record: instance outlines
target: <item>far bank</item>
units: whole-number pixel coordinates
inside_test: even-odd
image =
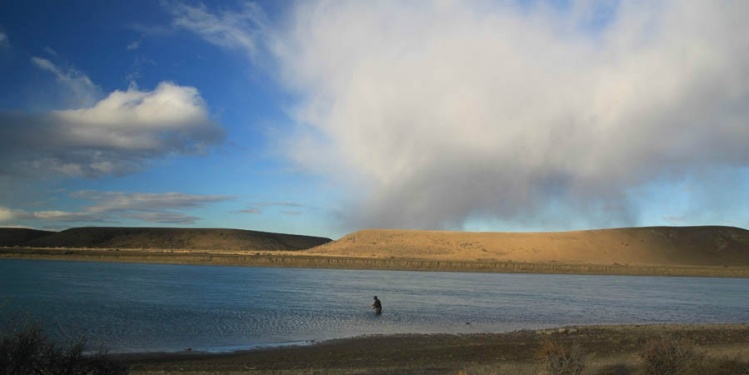
[[[680,265],[615,264],[600,264],[553,262],[522,262],[487,260],[442,260],[411,258],[350,257],[310,255],[300,252],[236,252],[133,250],[113,249],[81,249],[17,248],[0,248],[0,258],[115,262],[178,264],[267,267],[386,270],[414,271],[516,273],[603,275],[662,276],[733,277],[749,277],[749,266],[702,266]]]

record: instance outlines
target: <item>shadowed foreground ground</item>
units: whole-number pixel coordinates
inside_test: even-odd
[[[588,364],[584,374],[636,374],[641,361],[639,354],[648,339],[665,335],[691,344],[713,357],[742,362],[740,374],[749,369],[742,367],[749,362],[749,324],[734,325],[603,326],[573,327],[536,331],[527,330],[501,334],[373,336],[331,341],[308,346],[268,349],[219,355],[209,355],[191,352],[171,354],[132,355],[123,358],[131,364],[131,374],[159,374],[176,373],[199,374],[438,374],[514,374],[520,375],[542,373],[543,365],[538,353],[541,346],[548,339],[565,346],[580,345]]]

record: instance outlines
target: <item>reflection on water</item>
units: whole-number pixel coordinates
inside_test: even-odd
[[[736,323],[749,321],[749,279],[508,274],[257,268],[14,260],[0,260],[0,328],[4,329],[28,316],[43,323],[47,332],[58,339],[85,335],[93,345],[102,345],[112,351],[177,351],[185,349],[221,351],[369,334],[502,332],[518,329],[580,324],[649,323]],[[383,316],[375,316],[370,307],[374,294],[383,301]]]

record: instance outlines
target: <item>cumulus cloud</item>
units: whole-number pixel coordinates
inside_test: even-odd
[[[12,209],[0,206],[0,222],[22,222],[28,220],[41,220],[47,222],[101,222],[116,223],[123,219],[135,219],[153,223],[184,224],[193,224],[201,218],[189,215],[179,211],[203,207],[211,204],[234,199],[230,196],[210,195],[193,195],[175,192],[161,193],[142,193],[104,192],[87,190],[70,193],[70,197],[94,203],[76,211],[31,211]]]
[[[0,177],[37,176],[52,175],[94,177],[106,175],[122,175],[141,170],[150,160],[176,154],[199,154],[223,140],[223,130],[211,120],[206,106],[197,89],[163,81],[153,91],[142,91],[133,87],[125,91],[116,91],[89,107],[40,113],[0,112],[0,155],[4,162],[0,169]],[[39,59],[40,66],[47,66],[44,59]]]
[[[401,2],[318,1],[297,3],[287,23],[276,28],[272,46],[283,82],[300,98],[293,135],[284,144],[291,161],[348,188],[350,198],[343,219],[352,227],[462,228],[468,220],[483,219],[505,222],[544,222],[559,230],[575,220],[600,226],[637,224],[639,208],[631,199],[632,191],[655,182],[679,181],[714,166],[737,168],[749,166],[749,22],[749,1],[580,1],[563,6],[545,2],[520,3],[469,1]]]

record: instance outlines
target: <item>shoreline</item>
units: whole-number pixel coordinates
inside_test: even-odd
[[[507,273],[566,274],[593,275],[666,276],[719,277],[749,278],[749,266],[712,266],[676,265],[567,263],[561,262],[524,262],[489,260],[450,260],[428,259],[329,256],[306,254],[299,252],[267,252],[173,251],[151,250],[108,249],[11,248],[0,248],[0,259],[27,259],[73,261],[86,261],[173,264],[236,266],[253,267],[310,268],[333,269],[418,271]]]
[[[638,354],[649,339],[660,337],[669,337],[712,356],[730,358],[749,363],[749,323],[739,324],[610,325],[573,326],[536,330],[521,330],[503,333],[459,334],[424,334],[378,335],[328,340],[310,345],[263,348],[226,353],[184,352],[174,353],[145,353],[112,355],[116,359],[131,366],[131,374],[162,374],[176,372],[199,374],[228,373],[243,373],[308,374],[319,373],[342,374],[456,374],[460,371],[470,374],[514,373],[519,374],[535,374],[542,367],[538,352],[547,340],[566,347],[577,346],[582,350],[590,368],[599,370],[594,374],[605,373],[628,374],[640,363]],[[618,367],[621,372],[604,372]]]

